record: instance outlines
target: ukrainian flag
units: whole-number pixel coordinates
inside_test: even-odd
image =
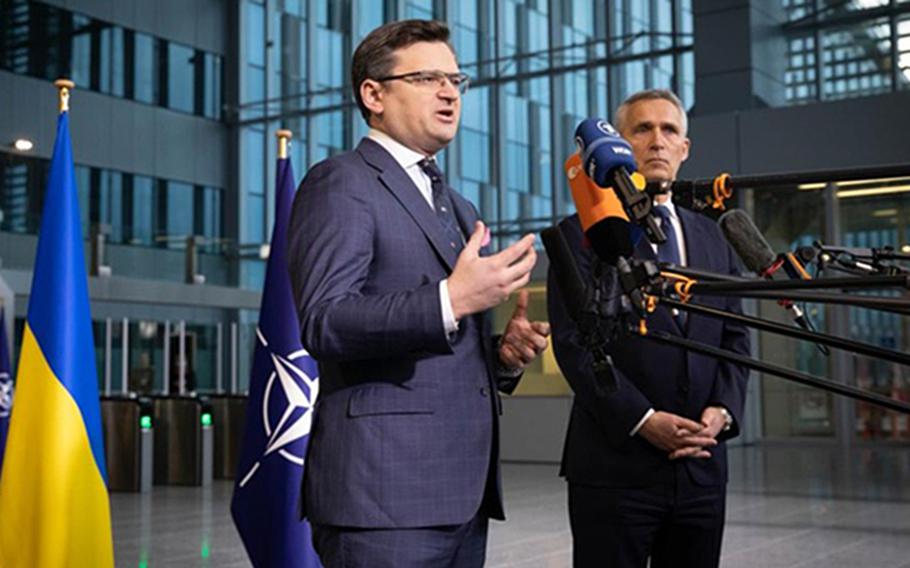
[[[113,567],[113,550],[97,380],[81,228],[66,111],[60,114],[44,205],[30,297],[17,374],[16,395],[0,483],[0,566],[6,568]]]

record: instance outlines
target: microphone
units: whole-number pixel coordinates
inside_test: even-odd
[[[737,253],[747,269],[768,280],[781,279],[795,279],[810,280],[810,276],[794,253],[777,255],[749,216],[743,210],[731,209],[719,217],[718,222],[728,242]],[[789,300],[779,300],[779,304],[790,312],[796,324],[807,331],[815,331],[814,325],[799,306]],[[821,352],[827,355],[829,351],[825,345],[816,344]]]
[[[592,355],[592,370],[596,378],[595,387],[596,392],[615,392],[618,387],[617,381],[612,369],[612,361],[606,350],[609,338],[605,337],[600,328],[600,319],[597,313],[592,313],[589,307],[590,297],[589,290],[582,278],[570,248],[559,226],[554,226],[542,231],[541,235],[543,243],[550,261],[550,267],[560,291],[560,297],[564,303],[569,316],[577,325],[586,347]]]
[[[600,188],[612,187],[628,219],[642,226],[650,241],[659,244],[665,242],[666,238],[657,221],[651,213],[652,197],[644,192],[644,179],[639,175],[640,184],[636,184],[630,175],[637,170],[631,146],[606,120],[594,118],[587,118],[576,127],[575,138],[576,145],[584,173]]]
[[[581,157],[576,153],[566,160],[564,167],[583,232],[598,257],[611,265],[615,264],[619,256],[631,256],[633,251],[632,227],[619,199],[614,192],[598,187],[583,170]]]
[[[816,240],[812,246],[801,247],[797,249],[796,253],[805,263],[816,262],[820,271],[830,267],[840,271],[858,275],[897,275],[910,273],[909,269],[887,260],[910,260],[909,256],[899,253],[895,253],[890,246],[880,248],[862,248],[825,245]]]

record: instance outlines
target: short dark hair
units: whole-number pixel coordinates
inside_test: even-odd
[[[443,42],[455,53],[449,41],[450,32],[446,24],[437,21],[412,19],[388,23],[370,32],[360,43],[353,54],[351,69],[351,83],[354,96],[363,117],[368,123],[371,113],[364,104],[360,94],[360,87],[364,80],[377,78],[389,75],[395,64],[395,51],[420,42]]]

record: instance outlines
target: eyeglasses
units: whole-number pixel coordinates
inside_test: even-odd
[[[431,71],[416,71],[397,75],[387,76],[375,79],[376,81],[381,82],[396,80],[402,80],[427,90],[444,88],[448,82],[461,94],[465,94],[468,88],[470,80],[469,75],[462,73],[446,73],[442,71],[433,70]]]

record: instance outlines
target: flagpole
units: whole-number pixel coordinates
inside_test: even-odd
[[[276,136],[278,139],[278,159],[288,159],[288,149],[290,141],[293,136],[292,131],[287,129],[281,129],[276,132]]]
[[[75,88],[75,83],[68,79],[60,78],[55,81],[54,84],[59,90],[58,97],[59,95],[59,112],[62,113],[69,111],[69,101],[70,91]]]

